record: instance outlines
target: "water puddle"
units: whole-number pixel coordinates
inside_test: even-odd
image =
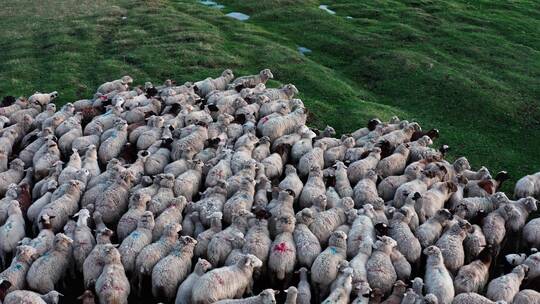
[[[328,5],[319,5],[319,7],[320,9],[325,11],[330,14],[335,15],[336,13],[336,12],[328,8]]]
[[[208,0],[200,0],[199,3],[206,6],[217,9],[223,9],[225,6],[218,3],[214,1]]]
[[[300,46],[297,48],[300,53],[300,54],[305,55],[311,53],[312,51],[311,49],[304,47]]]
[[[244,21],[249,19],[250,17],[251,16],[238,12],[232,12],[225,15],[227,16],[236,19],[240,21]]]

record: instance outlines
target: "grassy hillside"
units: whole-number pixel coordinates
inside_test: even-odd
[[[169,77],[181,82],[219,74],[225,68],[232,68],[236,74],[254,73],[265,67],[271,68],[277,81],[295,83],[301,92],[301,97],[315,115],[312,124],[321,126],[328,123],[343,133],[358,128],[374,115],[386,119],[395,114],[405,119],[419,121],[424,128],[438,127],[442,132],[442,142],[452,145],[452,157],[466,155],[476,167],[483,164],[494,171],[506,169],[515,177],[540,169],[540,29],[540,3],[533,1],[445,1],[411,0],[402,1],[344,0],[323,2],[302,0],[272,0],[258,1],[222,0],[223,10],[209,8],[193,0],[110,0],[82,1],[68,0],[5,0],[0,15],[0,95],[29,95],[35,90],[61,92],[60,103],[90,96],[101,82],[127,74],[132,75],[137,83],[152,81],[158,83]],[[232,10],[252,15],[246,23],[223,16]],[[318,8],[319,4],[326,4],[337,13],[332,15]],[[299,45],[314,50],[305,56],[296,51]]]

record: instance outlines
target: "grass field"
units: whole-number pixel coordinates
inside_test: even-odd
[[[100,83],[129,73],[139,85],[149,80],[158,83],[169,77],[181,82],[217,75],[225,68],[232,68],[237,75],[257,72],[264,67],[271,68],[276,79],[271,85],[292,82],[300,89],[302,98],[314,114],[313,126],[333,125],[340,132],[353,131],[375,115],[386,120],[393,115],[420,122],[424,128],[438,127],[441,131],[441,141],[452,146],[452,157],[466,155],[475,168],[485,164],[493,171],[508,170],[514,178],[540,169],[540,4],[535,1],[406,0],[402,1],[342,0],[324,2],[301,0],[266,0],[262,1],[222,0],[223,10],[210,8],[195,1],[135,0],[86,1],[64,0],[4,0],[0,15],[0,95],[28,95],[36,91],[59,90],[61,103],[91,96]],[[223,16],[232,10],[252,15],[246,23]],[[333,16],[317,7],[325,3],[337,13]],[[298,45],[310,48],[313,52],[304,56],[297,51]]]

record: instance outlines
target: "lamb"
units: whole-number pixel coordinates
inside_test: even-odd
[[[423,171],[423,166],[418,163],[411,163],[405,170],[403,175],[395,176],[390,176],[385,178],[381,181],[377,187],[378,193],[380,197],[387,201],[388,201],[394,198],[397,189],[403,184],[410,181],[420,178]]]
[[[251,290],[252,275],[254,268],[262,267],[262,262],[256,257],[252,255],[245,255],[234,265],[215,269],[208,272],[201,276],[197,281],[197,286],[194,287],[192,293],[192,302],[195,304],[209,304],[224,299],[238,297],[242,296],[245,292]]]
[[[195,256],[200,257],[206,256],[207,251],[208,249],[208,245],[214,235],[222,230],[222,212],[214,212],[209,216],[210,220],[210,228],[197,235],[197,243],[194,252],[195,252]]]
[[[393,201],[393,206],[396,208],[401,208],[405,203],[408,197],[416,192],[420,194],[426,192],[431,185],[436,182],[437,178],[430,178],[425,173],[419,178],[415,179],[405,183],[401,185],[396,189]],[[441,195],[429,195],[437,199],[437,201],[441,200]]]
[[[113,245],[105,245],[104,253],[105,253],[103,261],[104,265],[102,273],[97,279],[95,289],[100,302],[100,304],[112,303],[127,304],[131,288],[128,280],[125,274],[123,265],[122,265],[120,253],[118,251]]]
[[[221,300],[214,303],[218,304],[272,304],[276,303],[276,301],[275,297],[276,291],[275,291],[271,289],[266,289],[259,293],[259,295],[241,299],[231,300]]]
[[[465,255],[465,262],[468,263],[472,262],[474,258],[478,257],[480,253],[487,245],[486,239],[484,235],[480,226],[475,224],[471,228],[467,236],[464,241]]]
[[[376,183],[378,176],[375,170],[369,170],[359,182],[355,186],[353,190],[353,198],[355,203],[355,207],[359,208],[366,204],[376,204],[378,200],[381,200],[378,195],[377,191],[377,187]]]
[[[408,280],[410,277],[412,272],[412,268],[411,264],[407,261],[406,257],[396,248],[398,247],[394,247],[390,255],[390,257],[393,266],[397,275],[398,280]]]
[[[416,201],[416,210],[421,224],[431,217],[435,215],[437,211],[443,208],[445,203],[453,193],[457,191],[457,185],[453,182],[440,182],[432,185],[430,189],[422,193],[421,197]]]
[[[421,245],[418,239],[414,235],[412,231],[410,230],[409,223],[412,217],[412,212],[406,209],[401,212],[395,212],[392,218],[389,222],[388,236],[395,240],[397,244],[397,249],[404,255],[408,262],[415,264],[419,261],[421,254]]]
[[[454,224],[448,229],[445,232],[439,239],[436,243],[436,245],[440,250],[442,254],[445,265],[448,271],[452,273],[456,273],[464,264],[465,258],[463,243],[467,235],[467,230],[471,229],[471,225],[465,220],[461,221],[458,220],[458,222]]]
[[[348,234],[347,245],[347,256],[349,259],[355,257],[359,253],[365,249],[365,254],[369,257],[371,254],[371,250],[372,246],[375,242],[375,230],[374,225],[370,217],[362,213],[358,213],[354,210],[352,210],[354,217],[349,218],[349,222],[353,221],[352,222],[351,227]]]
[[[194,161],[192,164],[192,168],[184,173],[177,177],[175,181],[173,190],[175,196],[184,196],[188,201],[192,201],[193,196],[198,193],[199,188],[202,181],[202,173],[203,163],[199,161]]]
[[[313,138],[317,137],[314,132],[309,129],[305,129],[300,131],[300,136],[301,136],[300,140],[296,142],[292,145],[291,152],[291,157],[293,164],[297,164],[299,161],[305,154],[310,152],[313,148]]]
[[[78,216],[77,226],[74,232],[73,243],[73,254],[75,261],[77,270],[82,273],[83,269],[83,265],[85,260],[92,250],[95,245],[95,239],[92,234],[91,230],[88,226],[88,219],[90,218],[90,214],[88,210],[83,208],[73,216]]]
[[[287,161],[286,156],[283,156],[278,153],[272,153],[271,155],[261,161],[260,166],[264,166],[265,175],[270,179],[275,179],[280,178],[283,172],[283,166],[286,161]]]
[[[436,214],[431,217],[417,228],[415,231],[415,234],[423,248],[426,248],[434,244],[439,238],[442,232],[448,221],[452,219],[453,215],[446,209],[441,209],[436,212]]]
[[[170,163],[170,150],[173,139],[171,138],[162,138],[162,139],[154,143],[147,151],[149,154],[144,161],[144,174],[149,176],[156,175],[163,172],[166,165]]]
[[[171,200],[169,205],[156,219],[154,228],[152,232],[153,237],[152,238],[153,241],[157,241],[162,234],[166,227],[169,223],[178,222],[176,223],[182,222],[182,213],[184,209],[188,203],[184,197],[179,197]]]
[[[261,121],[262,125],[257,127],[262,136],[267,136],[272,141],[284,135],[290,134],[296,130],[300,126],[305,125],[307,119],[307,115],[304,108],[299,108],[289,114],[265,120],[263,117],[260,121]]]
[[[321,246],[317,237],[313,234],[309,228],[309,226],[314,220],[315,215],[312,209],[306,208],[296,214],[296,223],[293,235],[296,246],[297,260],[300,265],[311,268],[314,261],[321,252],[322,250]]]
[[[334,187],[340,197],[353,197],[354,193],[348,178],[347,175],[347,168],[344,163],[338,160],[334,166],[334,173],[336,180],[336,182]]]
[[[62,294],[54,290],[47,293],[43,295],[30,291],[26,290],[16,290],[7,295],[3,302],[5,304],[17,304],[21,303],[38,304],[59,304],[59,298]]]
[[[205,274],[209,270],[212,268],[210,263],[206,260],[199,258],[196,264],[192,273],[188,275],[188,276],[180,285],[176,294],[175,304],[191,303],[192,293],[195,285],[199,278]]]
[[[524,198],[530,196],[537,198],[535,199],[540,199],[540,171],[538,173],[527,175],[518,180],[516,183],[514,191],[514,195],[516,199],[520,198]]]
[[[478,259],[460,268],[454,280],[454,286],[456,294],[472,292],[481,292],[484,288],[488,281],[489,277],[489,270],[492,260],[492,253],[490,247],[484,249],[481,255]]]
[[[347,173],[351,184],[356,185],[356,183],[362,179],[367,173],[370,170],[376,169],[376,167],[381,158],[381,149],[377,147],[372,149],[367,157],[360,160],[354,162],[349,165],[347,169]]]
[[[346,222],[346,212],[354,208],[354,203],[351,198],[343,198],[340,205],[330,209],[317,213],[313,222],[313,223],[308,226],[315,236],[316,235],[319,240],[321,245],[326,244],[330,236],[334,230]]]
[[[522,290],[514,297],[513,302],[515,304],[519,304],[536,303],[540,302],[540,293],[537,291],[530,289],[525,289],[523,290]]]
[[[518,265],[513,269],[511,273],[501,276],[490,281],[487,288],[486,296],[490,299],[494,301],[505,301],[512,304],[514,297],[519,293],[520,286],[526,275],[529,269],[528,265]]]
[[[133,82],[133,79],[129,76],[126,75],[119,79],[111,81],[112,82],[106,82],[99,86],[97,90],[97,93],[104,94],[102,95],[108,94],[114,91],[118,92],[122,92],[127,90],[129,85]]]
[[[18,202],[14,200],[9,203],[7,210],[8,217],[5,224],[0,227],[0,255],[2,267],[7,264],[6,255],[11,253],[15,250],[17,246],[19,241],[25,237],[25,223],[23,215]]]
[[[325,167],[328,167],[334,164],[338,161],[344,161],[348,150],[354,148],[355,143],[354,138],[350,137],[344,137],[339,145],[334,147],[328,147],[324,154],[324,159]],[[323,142],[321,139],[317,142]]]
[[[329,295],[322,303],[341,303],[345,304],[350,302],[350,294],[352,290],[352,269],[347,266],[340,268],[340,273],[338,277],[334,282]]]
[[[245,209],[234,215],[231,226],[222,231],[215,234],[208,244],[207,255],[209,262],[215,267],[224,263],[227,257],[234,248],[240,248],[244,242],[244,233],[246,232],[247,226],[245,211]]]
[[[460,201],[456,207],[456,213],[465,219],[470,220],[476,217],[481,211],[487,214],[495,210],[500,207],[503,203],[507,203],[509,200],[507,196],[502,192],[498,192],[486,197],[470,197],[464,198]]]
[[[226,201],[223,207],[223,213],[224,219],[226,223],[231,223],[234,214],[242,210],[251,210],[252,205],[253,203],[255,187],[255,182],[249,178],[242,177],[239,189],[235,192],[233,196]]]
[[[227,69],[228,70],[223,71],[220,77],[213,79],[209,77],[201,81],[195,82],[193,85],[193,89],[198,95],[202,97],[206,97],[211,91],[218,90],[222,90],[226,89],[229,83],[234,79],[234,75],[231,70]]]
[[[83,270],[84,284],[85,288],[93,287],[96,281],[102,272],[103,268],[103,264],[102,262],[105,254],[105,250],[107,244],[111,244],[110,239],[113,233],[113,231],[107,228],[106,229],[98,230],[96,237],[96,244],[90,253],[87,257],[83,265]]]
[[[147,205],[147,209],[156,215],[158,215],[165,210],[171,201],[175,196],[173,189],[175,182],[174,175],[170,174],[160,174],[160,187],[157,192],[152,198],[150,202]]]
[[[273,79],[273,75],[270,69],[262,69],[258,75],[252,75],[239,77],[234,80],[229,86],[230,89],[234,88],[237,92],[245,88],[251,88],[255,87],[260,84],[265,84],[269,79]]]
[[[427,260],[426,271],[424,280],[425,284],[426,292],[433,294],[437,297],[439,303],[446,304],[451,304],[455,294],[452,279],[448,271],[445,266],[441,250],[437,247],[432,245],[424,249],[424,254],[427,255]]]
[[[494,252],[498,254],[500,246],[506,234],[506,222],[511,221],[520,217],[521,216],[518,209],[512,204],[505,204],[494,211],[488,214],[484,219],[482,223],[482,230],[486,238],[486,243],[494,248]]]
[[[171,252],[178,238],[178,234],[182,229],[180,224],[176,223],[170,223],[165,230],[158,242],[155,242],[144,247],[138,255],[135,261],[136,280],[138,284],[138,292],[142,293],[142,284],[143,276],[150,276],[154,267],[159,261]]]
[[[231,167],[231,159],[233,154],[231,150],[227,149],[222,152],[222,157],[220,161],[208,171],[205,181],[205,186],[208,188],[216,186],[219,182],[227,179],[233,175]]]
[[[48,215],[51,220],[52,229],[56,232],[61,230],[62,228],[67,222],[70,216],[74,215],[77,211],[78,207],[78,202],[81,195],[81,190],[82,182],[75,180],[71,180],[65,187],[64,192],[60,194],[58,198],[51,197],[51,203],[42,208],[38,216],[38,218]],[[43,228],[42,223],[38,223],[38,228]]]
[[[501,171],[496,175],[495,179],[490,178],[486,179],[469,181],[465,187],[464,192],[467,197],[474,197],[476,196],[485,197],[496,192],[502,185],[502,183],[510,178],[510,177],[506,171]]]
[[[99,195],[96,201],[95,210],[100,212],[103,216],[104,223],[115,223],[121,218],[121,214],[125,212],[128,206],[128,192],[131,187],[131,184],[134,176],[127,170],[119,174],[121,175],[103,192]]]
[[[122,149],[127,142],[127,122],[123,121],[117,124],[109,137],[102,141],[99,147],[98,154],[99,159],[102,164],[105,164],[114,158],[118,157],[121,153]]]
[[[99,167],[97,155],[97,149],[95,145],[89,145],[85,152],[85,156],[84,156],[82,164],[82,168],[88,170],[89,174],[88,178],[89,182],[92,178],[99,176],[101,174],[101,170]]]
[[[408,158],[410,152],[408,144],[400,144],[395,150],[393,154],[379,161],[376,168],[378,174],[383,177],[394,176],[399,175],[403,173],[406,167]]]
[[[24,164],[21,159],[16,158],[10,162],[9,170],[0,173],[0,195],[5,195],[9,185],[12,184],[17,184],[23,179],[24,175]]]
[[[152,243],[152,229],[154,229],[154,215],[149,211],[144,211],[141,215],[138,221],[136,229],[123,239],[122,243],[118,249],[122,258],[122,263],[127,273],[133,273],[135,270],[135,263],[138,255],[144,248]]]
[[[12,130],[6,130],[2,135],[0,138],[0,144],[2,145],[3,149],[7,155],[11,155],[13,150],[13,147],[17,141],[18,134],[16,130],[10,129]],[[23,156],[25,156],[24,153]],[[25,151],[28,152],[30,151]]]
[[[175,295],[179,285],[189,274],[191,267],[191,260],[193,256],[194,249],[197,241],[191,237],[187,236],[182,236],[180,240],[171,253],[156,264],[152,271],[152,294],[156,297],[162,297],[171,300]]]
[[[370,287],[379,289],[382,293],[387,293],[391,291],[394,283],[398,278],[390,257],[394,247],[398,244],[391,238],[383,235],[373,246],[374,250],[368,260],[366,265],[367,273],[367,277]]]
[[[323,178],[323,173],[320,166],[313,166],[310,170],[307,182],[305,184],[299,197],[299,204],[300,208],[308,208],[312,206],[312,201],[317,197],[325,194],[325,184]]]
[[[271,246],[268,262],[268,266],[272,276],[281,281],[287,278],[290,279],[293,272],[296,261],[296,247],[293,236],[293,232],[295,228],[295,220],[294,216],[288,215],[282,215],[277,219],[276,232],[277,234]]]
[[[17,251],[15,257],[12,261],[10,266],[0,273],[0,280],[7,281],[11,283],[11,287],[7,288],[7,292],[11,292],[17,290],[24,289],[26,284],[26,275],[35,257],[36,251],[33,247],[24,245],[22,245],[17,247]]]
[[[537,211],[537,201],[532,197],[525,197],[527,198],[522,198],[515,201],[510,201],[510,203],[516,207],[519,212],[520,216],[509,223],[509,227],[512,231],[516,232],[521,230],[526,223],[530,213]]]
[[[255,256],[260,259],[265,266],[270,252],[272,241],[270,238],[268,227],[268,221],[264,218],[253,218],[249,219],[249,223],[250,227],[245,235],[245,240],[244,244],[242,248],[242,253],[247,254],[251,254]],[[260,271],[256,271],[256,274],[260,273]],[[266,213],[262,216],[264,217],[267,215]]]
[[[522,231],[523,238],[530,246],[536,248],[540,247],[540,218],[536,218],[529,221],[523,228],[523,233]]]
[[[117,230],[117,235],[119,240],[122,240],[134,230],[136,229],[138,220],[142,215],[145,212],[147,203],[149,202],[151,198],[149,195],[142,193],[134,193],[129,200],[129,208],[127,212],[123,214],[118,223]]]
[[[55,284],[59,282],[67,271],[71,257],[71,246],[73,241],[64,234],[60,233],[55,236],[53,249],[48,252],[33,263],[28,271],[26,278],[29,287],[32,289],[42,293],[53,291]]]
[[[286,84],[277,89],[267,89],[262,93],[260,95],[268,97],[271,100],[279,100],[281,99],[288,100],[292,99],[295,95],[299,93],[298,89],[292,84]]]

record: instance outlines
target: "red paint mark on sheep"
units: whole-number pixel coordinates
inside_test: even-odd
[[[283,253],[289,251],[291,251],[292,250],[288,248],[285,242],[281,242],[283,243],[280,243],[274,246],[274,251],[277,251]]]

